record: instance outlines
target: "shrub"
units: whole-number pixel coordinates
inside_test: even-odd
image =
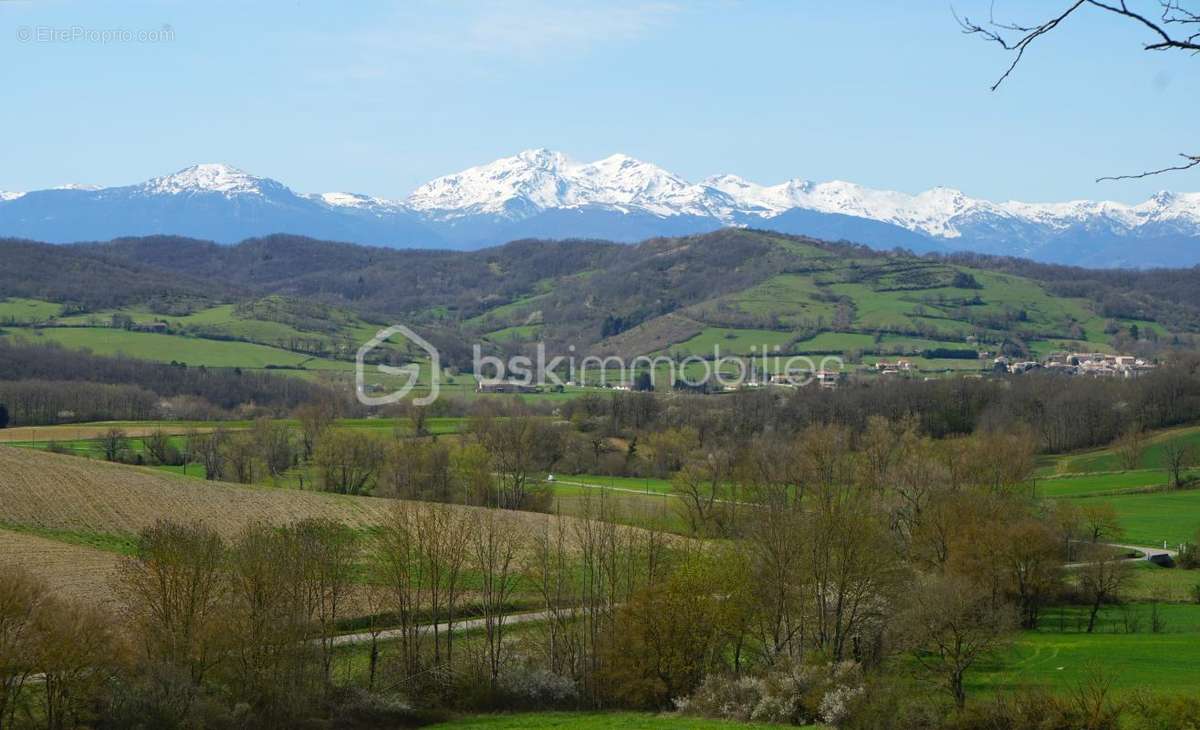
[[[839,664],[790,666],[758,677],[746,676],[709,675],[691,696],[675,700],[676,709],[685,714],[729,720],[801,724],[819,722],[839,726],[849,717],[851,707],[864,691],[861,672],[855,663],[845,662]]]
[[[1177,557],[1177,566],[1184,569],[1195,569],[1200,568],[1200,546],[1190,542],[1182,545]]]
[[[514,668],[506,671],[499,677],[499,691],[506,708],[513,709],[541,710],[548,709],[564,709],[576,706],[579,699],[578,687],[571,679],[543,669],[521,668]]]
[[[334,728],[372,728],[387,727],[391,728],[418,727],[438,721],[441,717],[426,710],[415,709],[402,695],[372,693],[358,687],[343,687],[336,690],[330,698],[329,714]]]

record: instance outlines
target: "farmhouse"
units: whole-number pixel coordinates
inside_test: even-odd
[[[880,361],[875,364],[876,371],[882,374],[905,372],[909,372],[913,369],[911,361],[904,359],[900,359],[894,362]]]

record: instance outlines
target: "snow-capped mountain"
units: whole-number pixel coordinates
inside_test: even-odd
[[[1191,265],[1200,262],[1200,193],[1161,193],[1136,206],[1108,201],[1074,201],[1058,203],[991,202],[943,186],[914,194],[868,188],[845,181],[815,182],[799,178],[767,186],[732,175],[713,176],[695,184],[654,164],[618,154],[593,162],[578,162],[559,152],[538,148],[432,180],[401,201],[348,192],[296,193],[282,183],[221,164],[200,164],[135,185],[107,188],[72,186],[26,193],[0,193],[0,234],[60,242],[103,239],[126,235],[177,234],[228,242],[278,232],[389,246],[477,248],[523,237],[598,238],[623,241],[707,231],[724,226],[750,226],[831,239],[850,240],[881,248],[900,246],[918,251],[963,250],[1097,266]]]
[[[101,240],[124,236],[168,234],[202,238],[227,243],[274,233],[292,233],[320,238],[405,247],[438,246],[441,239],[405,207],[392,204],[371,205],[367,197],[344,194],[300,195],[276,180],[255,176],[227,164],[200,164],[135,185],[94,189],[62,188],[30,192],[0,203],[0,234],[53,242]],[[350,204],[351,199],[361,199],[361,204]]]
[[[410,207],[441,221],[482,214],[517,218],[550,209],[578,209],[593,206],[607,207],[623,213],[638,211],[660,216],[692,215],[720,218],[732,212],[733,200],[718,191],[690,183],[658,166],[618,154],[587,164],[577,163],[561,153],[539,148],[452,175],[438,178],[418,188],[406,201]]]
[[[288,190],[282,184],[270,179],[257,177],[231,166],[218,163],[197,164],[172,174],[154,178],[142,184],[134,186],[135,190],[142,195],[199,195],[215,193],[230,197],[242,195],[264,196]]]

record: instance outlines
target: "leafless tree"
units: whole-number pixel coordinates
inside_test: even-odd
[[[1148,441],[1146,433],[1138,424],[1134,423],[1129,426],[1121,436],[1117,443],[1117,454],[1123,469],[1130,470],[1139,468],[1146,450]]]
[[[190,458],[198,459],[205,470],[205,479],[210,480],[220,480],[224,478],[225,470],[225,446],[229,438],[229,433],[223,427],[219,427],[213,431],[205,434],[192,430],[186,435],[187,447]]]
[[[314,462],[321,477],[321,482],[324,489],[344,494],[366,494],[373,488],[377,474],[383,460],[383,443],[374,436],[350,431],[330,429],[317,445],[314,457]]]
[[[25,570],[3,565],[0,569],[0,728],[11,728],[18,702],[24,693],[26,684],[35,670],[34,656],[36,649],[36,618],[41,608],[49,599],[49,590]]]
[[[145,448],[152,460],[157,464],[171,464],[175,459],[174,450],[170,442],[170,437],[161,429],[155,429],[151,434],[144,439]]]
[[[471,568],[479,574],[479,601],[483,621],[487,663],[492,689],[496,689],[505,658],[504,647],[505,626],[509,603],[516,588],[518,576],[516,557],[522,539],[512,521],[491,509],[475,515],[474,523],[470,528]]]
[[[1133,578],[1131,566],[1117,550],[1105,545],[1098,545],[1085,552],[1084,557],[1086,563],[1079,571],[1079,585],[1090,606],[1087,632],[1092,634],[1099,611],[1104,603],[1118,600],[1121,591]]]
[[[160,522],[140,533],[136,555],[124,561],[117,586],[127,618],[133,626],[146,661],[174,667],[185,673],[195,688],[219,662],[225,650],[221,616],[228,589],[224,568],[226,545],[219,535],[207,527]]]
[[[301,588],[309,617],[315,625],[320,644],[322,672],[326,688],[332,683],[332,665],[334,653],[334,639],[337,633],[339,620],[344,617],[352,589],[360,546],[355,532],[343,524],[327,519],[308,519],[293,525],[288,531],[293,535]]]
[[[729,461],[725,454],[713,452],[692,461],[676,474],[671,483],[671,492],[680,498],[682,511],[692,533],[696,535],[712,535],[719,534],[729,527],[728,513],[730,504],[724,492],[728,489]]]
[[[113,427],[106,431],[100,440],[102,450],[107,461],[114,462],[118,460],[124,452],[128,451],[129,445],[129,441],[126,432],[119,428]]]
[[[960,708],[966,703],[965,675],[980,658],[1004,644],[1016,627],[1015,615],[1010,606],[994,604],[989,591],[960,576],[926,576],[916,584],[906,603],[907,608],[901,618],[900,633],[918,664],[932,675],[951,695]]]
[[[1084,533],[1092,543],[1097,543],[1102,540],[1116,540],[1121,538],[1123,533],[1115,508],[1108,502],[1084,505],[1079,512]]]
[[[1192,444],[1182,439],[1169,439],[1162,444],[1162,460],[1163,466],[1168,472],[1171,482],[1171,487],[1177,489],[1183,485],[1186,472],[1195,462],[1195,449]]]
[[[1158,12],[1151,14],[1132,9],[1126,0],[1071,0],[1066,6],[1041,22],[1027,24],[998,21],[992,16],[985,23],[974,22],[966,16],[956,17],[964,33],[978,35],[1012,53],[1012,61],[991,87],[994,92],[1012,74],[1023,58],[1027,49],[1040,38],[1052,32],[1075,15],[1085,10],[1098,10],[1118,16],[1148,32],[1150,38],[1142,44],[1146,51],[1172,51],[1200,52],[1200,10],[1190,9],[1180,0],[1158,0]],[[1181,163],[1139,173],[1100,177],[1096,181],[1143,178],[1168,172],[1186,170],[1200,165],[1200,154],[1180,153]]]

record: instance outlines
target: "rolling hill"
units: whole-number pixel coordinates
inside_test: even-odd
[[[10,264],[0,277],[0,326],[12,336],[38,336],[70,346],[165,361],[174,350],[208,366],[340,371],[349,370],[354,350],[378,329],[394,322],[411,325],[442,349],[444,362],[461,367],[469,362],[473,342],[495,352],[518,352],[541,340],[555,348],[618,355],[711,355],[714,345],[730,356],[772,351],[787,354],[851,354],[864,360],[902,355],[925,359],[930,367],[979,369],[978,352],[1033,357],[1055,350],[1128,350],[1151,354],[1190,344],[1200,325],[1200,270],[1089,270],[982,256],[919,255],[764,231],[737,228],[674,238],[657,238],[629,246],[599,241],[519,241],[479,252],[400,251],[277,235],[228,246],[190,239],[156,237],[66,246],[0,240],[0,252]],[[118,288],[88,276],[101,270]],[[418,357],[416,350],[401,348],[401,356]]]

